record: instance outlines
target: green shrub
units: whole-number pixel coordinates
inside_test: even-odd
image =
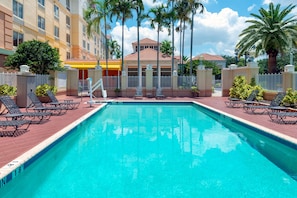
[[[253,90],[257,90],[259,91],[257,96],[256,99],[258,101],[263,100],[263,95],[264,91],[262,87],[259,85],[255,85],[255,83],[247,84],[247,82],[245,76],[236,76],[234,79],[232,86],[229,91],[229,96],[232,98],[246,99],[251,93]]]
[[[39,85],[36,87],[35,94],[38,96],[47,96],[47,91],[49,90],[53,92],[53,94],[56,94],[57,92],[57,87],[55,86],[51,86],[47,84],[41,84],[43,85]]]
[[[0,85],[0,95],[2,95],[15,96],[17,93],[17,88],[13,86],[11,86],[7,84],[2,84],[4,85]]]
[[[297,91],[295,91],[291,88],[289,88],[286,90],[286,94],[282,101],[282,104],[287,105],[291,105],[296,103],[297,101]]]

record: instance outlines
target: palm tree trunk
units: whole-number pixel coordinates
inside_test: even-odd
[[[174,19],[172,16],[172,28],[171,26],[172,30],[172,67],[171,72],[173,76],[173,73],[176,69],[174,63],[174,38],[175,40],[174,36],[175,38],[174,33]],[[174,7],[174,0],[172,0],[172,4],[171,6],[173,10]]]
[[[276,67],[277,67],[276,65],[277,61],[276,57],[277,57],[278,52],[274,50],[274,51],[269,52],[268,55],[269,55],[268,60],[268,73],[277,73]]]
[[[137,97],[142,95],[142,69],[140,63],[140,51],[139,30],[140,23],[139,19],[139,15],[138,13],[137,24],[137,52],[138,60],[137,58],[138,62],[137,61],[138,69],[138,88],[136,92]]]
[[[192,53],[193,49],[193,31],[194,21],[193,23],[194,17],[194,13],[192,13],[191,26],[191,39],[190,43],[191,41],[190,46],[190,76],[192,77],[193,70],[192,55],[193,51]]]
[[[109,83],[108,80],[109,82],[108,75],[108,57],[109,59],[108,54],[108,49],[107,34],[107,26],[106,17],[104,17],[104,27],[105,31],[104,29],[105,39],[105,48],[106,64],[106,75],[107,79],[106,83],[106,87],[109,87]]]
[[[160,33],[159,24],[158,26],[157,41],[158,46],[157,50],[158,48],[157,53],[157,68],[158,82],[157,95],[161,95],[162,91],[161,93],[161,72],[159,64],[159,53],[160,49],[159,42],[159,31]]]

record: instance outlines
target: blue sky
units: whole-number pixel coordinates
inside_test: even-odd
[[[262,7],[266,9],[271,1],[275,4],[279,3],[284,7],[290,4],[296,4],[295,0],[202,0],[202,2],[206,8],[203,14],[196,14],[194,21],[194,35],[193,56],[203,53],[222,55],[234,55],[235,46],[239,39],[238,35],[240,34],[242,30],[249,25],[244,22],[251,17],[250,14],[254,13],[258,14],[258,10]],[[132,53],[132,45],[131,43],[137,40],[136,34],[137,30],[135,20],[128,20],[125,26],[125,38],[124,51],[125,55]],[[140,39],[145,38],[149,38],[157,41],[157,30],[151,29],[148,23],[144,22],[143,23],[140,29]],[[118,22],[112,25],[114,26],[110,32],[112,39],[117,40],[121,46],[121,24]],[[186,31],[185,42],[185,55],[190,56],[189,48],[190,42],[190,31],[188,27]],[[160,33],[160,41],[167,40],[171,41],[171,37],[168,36],[167,29]],[[176,32],[175,37],[176,56],[180,53],[179,42],[179,36]],[[143,0],[145,7],[148,8],[154,6],[153,0]],[[297,9],[295,9],[293,14],[297,14]],[[156,2],[159,3],[163,1],[161,0]]]

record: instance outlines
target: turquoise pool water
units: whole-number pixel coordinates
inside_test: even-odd
[[[111,104],[78,126],[67,136],[38,159],[17,177],[0,189],[0,197],[142,197],[283,197],[297,197],[297,182],[292,178],[295,174],[296,159],[297,155],[294,149],[278,144],[273,140],[252,131],[250,127],[245,127],[229,119],[224,119],[215,113],[210,113],[201,107],[189,103],[159,104],[148,103],[144,104]],[[214,117],[209,116],[203,112],[207,112]],[[273,162],[269,161],[267,157],[272,158]],[[266,157],[260,153],[267,153]]]

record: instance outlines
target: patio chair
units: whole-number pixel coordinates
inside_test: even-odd
[[[4,105],[8,112],[8,114],[3,115],[7,118],[11,118],[15,120],[21,118],[21,119],[28,118],[33,122],[36,118],[36,123],[40,123],[44,120],[49,120],[50,116],[51,118],[51,113],[47,112],[22,112],[15,102],[11,97],[7,96],[0,96],[0,100],[3,105]]]
[[[278,111],[272,110],[274,111],[269,111],[268,114],[271,120],[278,123],[283,124],[296,124],[297,122],[297,112],[295,111]]]
[[[76,102],[71,99],[69,100],[59,101],[55,96],[52,91],[48,90],[47,93],[51,101],[49,104],[51,105],[58,106],[62,106],[66,108],[68,110],[70,110],[77,109],[80,104],[80,102]]]
[[[27,120],[1,120],[0,123],[0,128],[4,129],[2,130],[0,130],[0,135],[1,137],[6,136],[9,134],[12,136],[14,136],[17,132],[22,130],[23,131],[27,131],[31,123],[31,121]],[[10,127],[11,129],[11,130],[9,129]]]
[[[286,94],[285,92],[279,92],[273,99],[270,103],[271,104],[267,105],[263,103],[257,103],[252,104],[246,103],[244,104],[243,108],[247,113],[258,114],[263,114],[268,112],[268,110],[276,110],[287,109],[284,107],[280,107],[282,101]]]
[[[247,100],[242,100],[238,98],[228,98],[228,99],[225,103],[227,107],[235,108],[237,107],[241,107],[245,104],[250,103],[248,104],[254,103],[256,102],[254,102],[259,92],[259,90],[253,90],[250,94],[246,99]]]
[[[26,107],[27,111],[30,109],[31,109],[37,112],[50,112],[52,116],[53,115],[62,115],[66,113],[67,111],[68,110],[64,107],[62,106],[44,106],[40,100],[38,98],[33,92],[29,92],[28,95],[28,96],[31,101],[31,103]]]

